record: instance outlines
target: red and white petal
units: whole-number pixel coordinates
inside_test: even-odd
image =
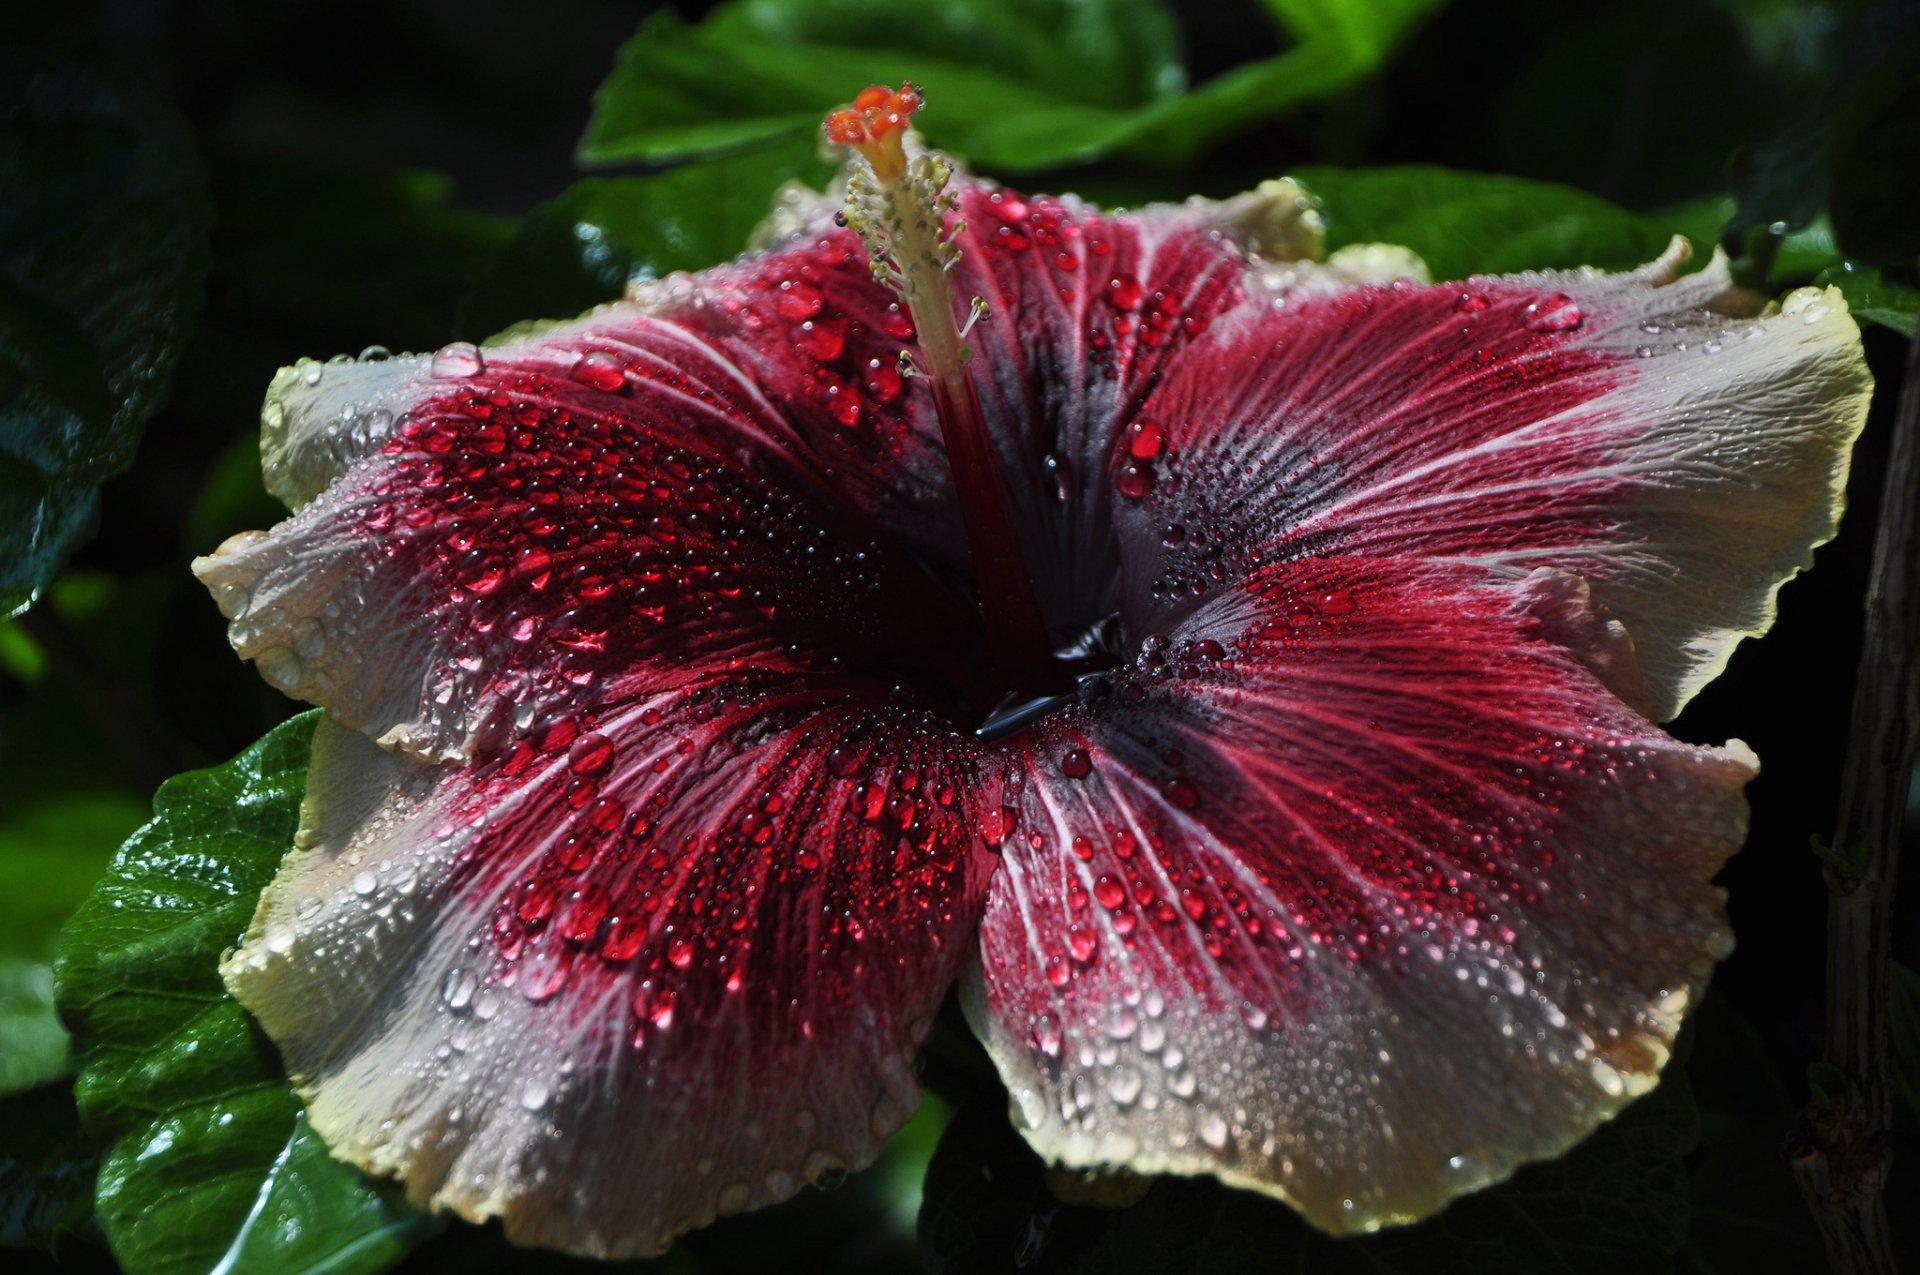
[[[604,1258],[658,1252],[677,1234],[724,1214],[778,1201],[825,1172],[863,1167],[918,1103],[909,1061],[970,943],[993,858],[973,829],[971,742],[877,688],[843,680],[731,679],[651,697],[594,720],[560,722],[492,762],[448,770],[382,750],[357,733],[322,722],[299,844],[264,897],[248,936],[222,967],[229,986],[280,1047],[318,1130],[336,1154],[375,1173],[400,1176],[414,1202],[476,1219],[501,1217],[511,1239]]]
[[[1631,275],[1525,275],[1452,284],[1349,287],[1310,268],[1296,268],[1272,302],[1221,319],[1209,341],[1180,360],[1142,409],[1164,435],[1164,453],[1119,512],[1128,619],[1138,628],[1162,622],[1220,584],[1304,551],[1390,554],[1490,566],[1517,582],[1543,566],[1587,579],[1600,609],[1623,622],[1637,648],[1647,691],[1636,707],[1669,718],[1723,665],[1734,644],[1770,624],[1775,592],[1834,531],[1851,445],[1863,422],[1871,387],[1856,329],[1837,293],[1804,290],[1756,317],[1739,317],[1723,260],[1676,280],[1684,244],[1667,258]]]
[[[1604,631],[1571,591],[1537,580],[1522,603],[1482,569],[1334,557],[1271,568],[1148,641],[1136,667],[1114,678],[1111,699],[1062,718],[1011,754],[1006,839],[968,989],[968,1009],[1013,1095],[1015,1117],[1038,1151],[1067,1165],[1214,1176],[1283,1197],[1323,1230],[1348,1233],[1416,1219],[1532,1160],[1557,1155],[1656,1082],[1683,1014],[1730,943],[1713,874],[1743,839],[1751,752],[1681,745],[1623,706],[1561,644],[1569,630]]]
[[[868,515],[841,497],[791,406],[687,326],[623,305],[546,331],[528,344],[357,364],[307,364],[281,375],[268,410],[267,470],[299,512],[271,532],[238,536],[194,566],[231,621],[231,641],[272,683],[386,744],[432,761],[480,754],[544,716],[644,694],[709,667],[791,668],[919,653],[930,663],[970,658],[952,639],[972,623],[971,608],[907,557]]]
[[[1107,214],[1072,197],[1028,197],[1009,190],[964,184],[958,193],[966,230],[953,286],[962,299],[979,295],[991,313],[967,338],[978,352],[973,367],[988,425],[999,442],[1012,510],[1038,595],[1055,626],[1084,624],[1114,611],[1120,567],[1112,534],[1113,470],[1136,449],[1155,446],[1153,438],[1127,433],[1155,382],[1172,371],[1218,317],[1243,302],[1251,279],[1248,254],[1234,239],[1287,239],[1286,226],[1262,228],[1280,206],[1294,212],[1297,191],[1251,195],[1239,201],[1151,207],[1132,214]]]

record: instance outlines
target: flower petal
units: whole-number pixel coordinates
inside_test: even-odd
[[[476,756],[550,714],[630,699],[713,665],[795,668],[811,662],[899,662],[908,651],[932,668],[973,659],[963,644],[978,623],[960,595],[932,579],[828,478],[844,459],[820,451],[802,413],[689,325],[625,304],[546,331],[527,344],[356,364],[301,364],[276,380],[265,447],[270,481],[300,512],[270,533],[238,536],[194,566],[230,619],[232,643],[283,691],[328,707],[335,719],[429,761]],[[686,315],[726,308],[738,287],[700,288],[681,280],[653,307]]]
[[[1310,266],[1289,269],[1273,302],[1226,319],[1169,374],[1142,410],[1164,429],[1166,478],[1120,509],[1128,618],[1138,631],[1160,624],[1218,584],[1300,552],[1386,553],[1483,564],[1518,582],[1543,566],[1587,579],[1601,611],[1623,622],[1637,650],[1646,688],[1636,706],[1659,720],[1671,716],[1721,668],[1736,642],[1769,626],[1776,590],[1835,529],[1851,444],[1863,423],[1870,387],[1856,328],[1837,293],[1805,290],[1756,318],[1729,317],[1749,304],[1732,292],[1722,259],[1692,277],[1674,278],[1684,242],[1664,260],[1631,275],[1527,275],[1434,286],[1355,287]]]
[[[1528,1161],[1558,1154],[1656,1081],[1684,1011],[1730,944],[1712,875],[1744,836],[1750,752],[1680,745],[1622,706],[1562,646],[1566,629],[1582,624],[1576,594],[1543,578],[1518,599],[1484,569],[1330,557],[1271,567],[1147,642],[1136,667],[1114,677],[1111,698],[1052,724],[1016,762],[1007,795],[1016,823],[988,907],[967,1006],[1015,1098],[1015,1116],[1039,1151],[1067,1164],[1215,1176],[1287,1198],[1320,1228],[1345,1233],[1418,1218]]]
[[[993,187],[968,185],[961,189],[961,210],[968,227],[954,286],[961,296],[980,295],[992,314],[968,338],[977,349],[974,367],[988,424],[1000,442],[1010,500],[1038,595],[1056,628],[1080,625],[1111,615],[1117,603],[1118,559],[1111,529],[1115,458],[1157,447],[1153,439],[1125,436],[1151,386],[1178,366],[1181,353],[1247,295],[1248,255],[1235,240],[1284,237],[1263,227],[1276,207],[1292,209],[1299,193],[1291,186],[1219,204],[1156,206],[1128,215],[1107,214],[1071,197],[1029,197]]]
[[[246,939],[223,967],[229,986],[281,1048],[319,1131],[337,1154],[373,1172],[402,1176],[412,1200],[477,1219],[501,1216],[512,1239],[601,1257],[650,1253],[715,1216],[784,1199],[821,1173],[864,1166],[918,1101],[908,1062],[968,946],[993,860],[973,831],[971,742],[872,683],[818,676],[709,678],[580,722],[564,721],[491,761],[448,770],[379,749],[357,733],[322,723],[299,845],[266,894]]]

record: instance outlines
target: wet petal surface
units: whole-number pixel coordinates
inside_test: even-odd
[[[1017,824],[988,908],[968,1008],[1007,1080],[1027,1136],[1042,1153],[1072,1165],[1214,1175],[1286,1197],[1317,1225],[1339,1233],[1417,1218],[1527,1161],[1556,1154],[1655,1082],[1683,1012],[1729,944],[1712,875],[1744,836],[1750,752],[1679,745],[1626,709],[1549,635],[1566,622],[1562,596],[1546,619],[1517,604],[1486,571],[1331,557],[1271,568],[1151,640],[1102,705],[1049,727],[1015,765]]]
[[[1771,624],[1774,593],[1834,531],[1851,441],[1862,427],[1870,386],[1854,325],[1834,293],[1797,292],[1779,313],[1737,319],[1703,306],[1753,307],[1731,295],[1723,262],[1673,282],[1668,261],[1622,276],[1541,275],[1422,286],[1327,287],[1312,267],[1293,272],[1272,305],[1239,311],[1171,374],[1143,408],[1163,431],[1167,477],[1119,508],[1127,618],[1144,631],[1165,623],[1210,590],[1298,553],[1353,552],[1479,563],[1518,581],[1544,566],[1585,578],[1601,610],[1625,623],[1644,672],[1643,712],[1668,718],[1723,665],[1734,644]]]
[[[725,1214],[787,1198],[819,1175],[863,1167],[918,1104],[909,1061],[968,947],[993,861],[975,828],[972,741],[889,700],[883,689],[831,677],[731,678],[683,686],[593,716],[558,718],[493,760],[456,769],[428,766],[323,722],[299,846],[267,893],[245,942],[224,968],[228,984],[279,1045],[319,1130],[336,1153],[376,1173],[400,1175],[415,1202],[505,1222],[510,1238],[604,1257],[659,1252],[675,1234]]]

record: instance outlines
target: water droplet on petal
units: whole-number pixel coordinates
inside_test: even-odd
[[[449,1009],[460,1011],[469,1005],[478,986],[477,980],[471,971],[457,967],[447,972],[442,985],[442,999]]]
[[[275,685],[283,689],[291,688],[299,682],[303,671],[299,657],[291,650],[282,646],[274,646],[255,654],[254,661],[262,676]]]
[[[980,835],[989,846],[999,847],[1013,831],[1019,822],[1019,811],[1013,807],[1002,806],[986,813],[980,821]]]
[[[1130,460],[1116,471],[1115,486],[1122,495],[1133,500],[1142,500],[1152,492],[1157,476],[1152,462],[1141,460]]]
[[[1566,332],[1579,328],[1584,320],[1584,313],[1566,293],[1557,293],[1530,304],[1522,313],[1521,322],[1529,330],[1541,332]]]
[[[604,351],[593,351],[582,356],[575,364],[572,370],[573,379],[595,390],[610,393],[622,392],[628,385],[625,368],[616,356]]]
[[[606,770],[611,764],[615,751],[613,743],[604,735],[594,732],[579,737],[571,744],[568,754],[569,769],[575,774],[585,776],[596,775]]]
[[[433,377],[445,379],[463,379],[477,376],[485,369],[485,360],[478,347],[469,342],[452,342],[442,347],[431,357],[430,370]]]
[[[1127,427],[1126,438],[1128,452],[1136,459],[1150,460],[1158,456],[1164,443],[1164,431],[1159,422],[1150,417],[1143,416],[1135,420]]]

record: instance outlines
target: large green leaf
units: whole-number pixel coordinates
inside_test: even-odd
[[[29,40],[0,49],[0,226],[0,617],[27,605],[96,524],[99,484],[131,462],[141,427],[158,405],[200,300],[207,214],[199,170],[185,130],[163,104],[97,64],[44,41]]]
[[[657,175],[639,178],[584,179],[528,214],[462,303],[459,327],[477,333],[496,331],[529,318],[566,318],[621,295],[628,279],[703,268],[739,255],[755,227],[769,214],[781,185],[797,180],[818,188],[833,174],[810,137],[791,137],[741,152],[692,161]]]
[[[0,952],[0,1095],[26,1090],[64,1075],[68,1068],[68,1041],[54,1011],[52,970],[46,963]]]
[[[1330,249],[1358,242],[1389,242],[1410,246],[1424,258],[1436,279],[1586,265],[1623,270],[1657,257],[1677,228],[1634,214],[1592,195],[1555,184],[1420,165],[1357,169],[1310,166],[1293,172],[1322,201]]]
[[[642,24],[601,89],[579,156],[587,164],[672,160],[787,136],[815,136],[824,112],[873,82],[921,84],[936,105],[922,120],[930,139],[993,171],[1030,171],[1117,153],[1160,164],[1182,161],[1206,142],[1291,107],[1345,89],[1382,64],[1417,22],[1439,7],[1439,0],[1264,0],[1288,48],[1277,56],[1234,69],[1187,93],[1174,18],[1159,0],[965,0],[942,4],[900,5],[881,0],[732,0],[693,26],[663,8]]]
[[[295,834],[315,713],[286,722],[230,763],[168,780],[155,798],[156,817],[129,840],[65,932],[59,967],[59,1006],[72,1027],[79,1069],[75,1092],[82,1116],[107,1145],[96,1196],[100,1226],[123,1267],[134,1275],[272,1271],[376,1272],[398,1259],[435,1225],[330,1156],[307,1125],[273,1047],[223,988],[215,971],[221,952],[236,941]]]

